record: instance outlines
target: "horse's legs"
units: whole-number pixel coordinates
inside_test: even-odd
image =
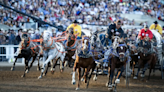
[[[132,67],[133,77],[135,73],[135,71],[134,73],[135,61],[133,61]]]
[[[141,75],[142,79],[144,76],[145,72],[148,67],[148,63],[147,62],[144,66],[143,71]]]
[[[80,84],[81,74],[81,68],[78,68],[78,82],[76,90],[78,90],[80,88]]]
[[[34,61],[35,61],[35,60],[37,56],[36,54],[34,57],[33,55],[33,59],[30,65],[30,66],[26,72],[27,74],[28,72],[32,66]]]
[[[112,82],[114,74],[114,69],[111,68],[110,71],[110,75],[109,80],[108,89],[111,90],[113,86],[112,87]]]
[[[53,59],[55,57],[53,55],[49,55],[49,56],[45,62],[43,61],[44,62],[42,66],[41,74],[38,78],[38,79],[42,78],[44,70],[45,70],[45,67],[49,61]],[[44,56],[43,59],[44,60],[47,58]]]
[[[98,66],[96,66],[96,70],[93,80],[96,81],[97,80],[98,72]]]
[[[120,77],[121,77],[124,70],[125,69],[123,65],[121,68],[121,71],[118,77],[115,81],[115,83],[120,83]]]
[[[44,72],[43,76],[47,76],[46,75],[48,71],[48,68],[50,64],[50,63],[49,61],[46,67],[45,74]]]
[[[85,81],[84,80],[85,75],[84,77],[85,70],[84,67],[83,69],[81,77],[82,75],[81,80],[81,81]]]
[[[54,74],[55,68],[57,64],[58,59],[54,59],[53,70],[51,70],[51,73]]]
[[[76,61],[73,68],[72,79],[72,83],[74,86],[76,82],[75,77],[75,73],[77,68],[77,64]]]
[[[140,58],[138,66],[138,70],[136,74],[133,78],[133,79],[137,79],[138,78],[138,74],[140,71],[141,62],[143,62]]]
[[[15,60],[11,69],[11,71],[14,71],[15,67],[15,63],[16,63],[19,55],[18,55]]]
[[[41,55],[39,55],[38,61],[38,65],[37,70],[40,71],[40,65],[39,60],[40,62]]]
[[[64,67],[63,63],[65,58],[65,54],[62,54],[60,58],[60,69],[62,73],[64,69]]]
[[[28,61],[25,57],[25,62],[24,60],[25,64],[25,68],[24,73],[21,77],[25,77],[26,70],[28,69]]]
[[[88,72],[89,76],[88,74],[87,84],[86,88],[88,88],[90,79],[93,72],[96,66],[96,63],[94,63],[92,67],[92,68],[88,69],[89,74]],[[91,71],[89,70],[91,69]],[[89,71],[90,71],[90,72],[89,73]]]
[[[150,76],[152,69],[152,67],[150,67],[149,71],[149,75],[147,80],[151,79],[150,78]]]

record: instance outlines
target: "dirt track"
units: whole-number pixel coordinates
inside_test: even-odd
[[[72,69],[67,68],[63,73],[59,73],[58,66],[56,71],[53,76],[49,71],[47,75],[47,76],[39,80],[36,78],[39,76],[40,72],[38,71],[36,71],[36,67],[33,67],[29,73],[27,74],[25,78],[21,78],[21,76],[23,73],[24,67],[17,67],[16,66],[15,71],[10,71],[10,67],[0,67],[0,92],[76,92],[78,91],[75,91],[76,86],[71,84],[71,78],[72,78],[70,73]],[[121,78],[121,82],[122,83],[118,84],[117,91],[120,92],[164,92],[164,79],[163,81],[160,77],[160,72],[158,71],[156,71],[156,75],[154,77],[152,74],[151,80],[148,82],[137,80],[132,80],[132,77],[130,80],[130,86],[131,87],[127,88],[125,86],[124,78]],[[96,81],[91,80],[90,83],[89,88],[87,89],[85,89],[85,85],[82,81],[81,83],[81,87],[79,91],[78,92],[108,92],[108,90],[105,84],[107,81],[107,76],[100,75],[99,77],[98,75],[98,80]]]

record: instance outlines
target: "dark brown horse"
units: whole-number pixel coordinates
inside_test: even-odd
[[[15,63],[16,63],[18,58],[25,58],[25,62],[24,60],[25,64],[25,71],[23,75],[20,77],[25,77],[25,73],[29,73],[28,72],[32,66],[33,64],[33,63],[38,55],[39,53],[40,54],[40,49],[41,47],[31,41],[30,42],[30,38],[28,38],[26,34],[22,37],[21,45],[20,43],[20,49],[19,47],[17,54],[18,52],[18,56],[16,56],[16,58],[14,62],[13,67],[10,69],[13,71],[15,67]],[[31,58],[32,57],[33,57],[32,61],[29,67],[28,68],[28,63]],[[38,64],[38,70],[40,70],[39,61],[41,54],[40,56],[39,54]]]
[[[115,48],[117,49],[113,49],[113,53],[111,54],[110,54],[109,58],[110,56],[108,64],[108,72],[110,76],[109,77],[108,83],[107,83],[109,91],[110,90],[112,90],[113,86],[112,82],[114,74],[115,68],[121,69],[119,70],[121,71],[119,75],[118,72],[120,71],[117,71],[116,76],[119,76],[114,78],[118,78],[114,81],[114,84],[120,83],[120,78],[122,74],[122,73],[125,69],[126,63],[128,60],[129,56],[127,52],[127,47],[124,43],[123,41],[120,41],[117,47]]]
[[[73,34],[73,28],[70,28],[67,35],[67,40],[65,44],[64,44],[67,52],[66,55],[65,59],[66,63],[65,61],[66,64],[64,65],[67,65],[67,60],[68,62],[69,67],[73,67],[72,64],[73,62],[74,64],[74,59],[73,61],[72,57],[75,53],[77,46],[77,40],[76,42],[77,38],[76,35]]]
[[[142,72],[141,77],[144,78],[144,74],[147,68],[149,67],[150,68],[149,71],[148,81],[150,79],[150,75],[153,68],[154,70],[156,62],[157,61],[157,57],[156,53],[153,53],[152,51],[151,42],[149,41],[143,40],[141,41],[139,46],[140,46],[138,50],[139,52],[139,58],[138,63],[139,67],[138,65],[138,70],[134,78],[135,79],[137,79],[139,71],[140,71],[140,68],[143,68]]]
[[[85,81],[85,83],[87,83],[86,89],[87,88],[88,88],[90,78],[91,78],[92,73],[94,70],[96,66],[96,64],[93,58],[91,58],[93,57],[88,55],[90,55],[89,53],[90,47],[89,38],[87,36],[83,36],[82,38],[82,42],[81,46],[82,45],[81,47],[77,49],[76,58],[73,69],[72,80],[72,84],[75,84],[75,73],[77,68],[78,70],[78,81],[77,85],[76,90],[78,90],[80,86],[81,72],[81,68],[85,69],[84,77]]]

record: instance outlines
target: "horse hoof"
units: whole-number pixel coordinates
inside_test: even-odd
[[[26,75],[22,75],[21,78],[24,78],[25,76]]]
[[[43,75],[44,76],[46,76],[45,72]]]
[[[54,71],[51,71],[51,74],[54,74]]]
[[[14,71],[14,67],[13,68],[12,66],[11,71]]]
[[[76,88],[75,90],[80,90],[80,88]]]
[[[117,79],[116,78],[115,83],[119,84],[117,83],[120,83],[120,79]]]
[[[107,89],[110,91],[114,90],[112,88],[112,87]]]
[[[38,79],[41,79],[43,77],[39,76]]]
[[[40,71],[40,68],[37,68],[37,71]]]
[[[146,76],[143,74],[141,74],[141,77],[144,78]]]
[[[76,81],[74,80],[72,80],[72,84],[75,85],[76,83]]]
[[[97,77],[95,75],[93,79],[95,81],[97,81]]]
[[[117,85],[113,84],[111,85],[114,87]]]
[[[84,78],[81,78],[81,81],[84,82]]]
[[[77,82],[72,82],[73,85],[77,84],[75,83]]]
[[[66,61],[64,65],[64,67],[67,67],[68,65],[68,61]]]
[[[30,71],[26,70],[25,73],[28,73]]]
[[[108,87],[108,81],[106,84],[106,87]]]
[[[133,79],[137,79],[136,75],[135,77],[134,75]]]

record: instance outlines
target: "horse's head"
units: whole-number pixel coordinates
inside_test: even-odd
[[[83,54],[87,54],[87,52],[88,52],[90,47],[89,46],[89,37],[85,36],[83,36],[82,41],[82,46],[81,50],[83,51]]]
[[[118,45],[119,40],[120,42],[120,37],[116,36],[114,36],[112,37],[113,43],[113,48],[117,47]]]
[[[49,40],[51,36],[50,37],[50,32],[46,30],[43,32],[43,40],[44,42],[48,42],[48,40]]]
[[[142,42],[141,40],[142,46],[141,52],[145,55],[144,56],[150,53],[151,49],[151,42],[149,41],[143,40]]]
[[[97,34],[92,34],[90,38],[91,40],[91,46],[96,47],[94,46],[98,44],[96,44],[97,40]]]
[[[22,38],[22,44],[24,48],[28,47],[29,43],[29,39],[30,40],[27,34],[23,34],[21,40]]]
[[[127,48],[126,43],[125,45],[123,41],[120,41],[118,46],[117,46],[116,50],[119,55],[119,58],[122,63],[125,59],[126,57]]]
[[[73,36],[74,36],[73,33],[73,28],[69,28],[68,32],[68,36],[67,41],[70,42],[71,41]]]

